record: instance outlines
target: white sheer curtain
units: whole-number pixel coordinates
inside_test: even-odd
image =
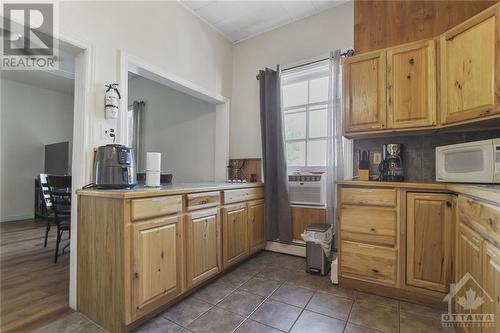
[[[334,230],[336,230],[337,225],[336,221],[337,199],[336,187],[335,180],[352,178],[352,142],[342,136],[342,114],[341,91],[341,51],[337,50],[330,53],[329,76],[329,96],[328,105],[329,109],[328,116],[328,124],[327,128],[328,132],[327,157],[327,222],[334,225]]]

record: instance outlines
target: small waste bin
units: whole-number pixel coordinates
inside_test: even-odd
[[[328,260],[331,248],[332,234],[332,226],[329,224],[322,223],[324,224],[312,224],[307,227],[301,237],[306,241],[306,271],[310,273],[319,273],[322,275],[327,275],[330,269],[330,265],[328,265]]]

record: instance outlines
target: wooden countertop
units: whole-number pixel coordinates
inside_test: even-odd
[[[363,181],[351,180],[341,180],[336,182],[338,185],[368,187],[389,187],[410,189],[427,190],[452,192],[454,193],[461,194],[473,197],[499,205],[500,203],[500,185],[488,184],[483,185],[479,184],[446,183],[436,183],[400,182]]]
[[[97,189],[80,189],[75,192],[79,195],[99,197],[118,198],[122,199],[127,198],[142,198],[169,195],[177,195],[213,191],[217,191],[237,189],[261,187],[265,185],[261,182],[257,183],[238,183],[234,184],[221,182],[207,182],[203,183],[182,183],[163,185],[161,187],[153,188],[146,187],[143,185],[138,185],[131,189],[115,189],[111,190]]]

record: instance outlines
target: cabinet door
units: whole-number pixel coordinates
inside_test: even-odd
[[[482,118],[500,112],[498,105],[500,99],[499,74],[500,57],[499,50],[499,6],[494,6],[489,10],[485,11],[442,35],[440,40],[441,62],[441,98],[442,124],[448,124]]]
[[[476,233],[464,224],[460,222],[457,227],[456,258],[457,256],[456,268],[455,283],[459,283],[462,278],[466,277],[467,272],[471,275],[473,279],[468,279],[453,298],[455,311],[458,313],[482,313],[482,306],[475,310],[466,310],[458,303],[461,297],[466,300],[467,298],[466,292],[470,289],[477,293],[481,292],[475,282],[481,283],[483,274],[482,268],[483,250],[483,241],[479,234]],[[467,332],[481,332],[481,328],[469,328]]]
[[[384,50],[379,52],[373,52],[345,59],[343,65],[344,86],[343,91],[345,118],[345,132],[360,132],[385,129],[386,125],[386,54]]]
[[[416,42],[387,50],[387,68],[388,94],[387,98],[388,120],[388,128],[403,128],[426,127],[436,125],[436,90],[437,86],[436,69],[436,53],[434,40]]]
[[[407,193],[407,284],[410,285],[440,292],[447,292],[451,281],[452,253],[452,227],[454,212],[454,200],[453,196],[446,194],[424,193]]]
[[[196,285],[218,273],[221,269],[220,246],[220,226],[219,209],[216,209],[194,212],[188,215],[186,221],[186,239],[187,275],[187,286],[191,287]]]
[[[486,314],[494,314],[496,322],[494,327],[483,327],[482,333],[498,333],[500,329],[500,249],[488,242],[485,242],[484,250],[483,273],[483,287],[488,295],[484,298],[483,313]]]
[[[254,253],[263,248],[266,244],[265,231],[264,208],[264,200],[256,201],[248,203],[248,230],[249,248],[250,254]]]
[[[240,261],[248,256],[247,227],[247,203],[234,205],[223,208],[223,258],[224,268],[228,267]]]
[[[174,298],[183,291],[183,249],[182,216],[166,217],[133,224],[132,228],[133,246],[133,266],[134,270],[133,287],[133,298],[134,312],[137,317]]]

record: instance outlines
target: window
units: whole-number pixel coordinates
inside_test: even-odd
[[[325,167],[326,163],[328,130],[327,131],[328,113],[328,94],[329,76],[328,62],[324,61],[316,64],[287,72],[282,73],[282,107],[285,130],[286,152],[288,167]]]

